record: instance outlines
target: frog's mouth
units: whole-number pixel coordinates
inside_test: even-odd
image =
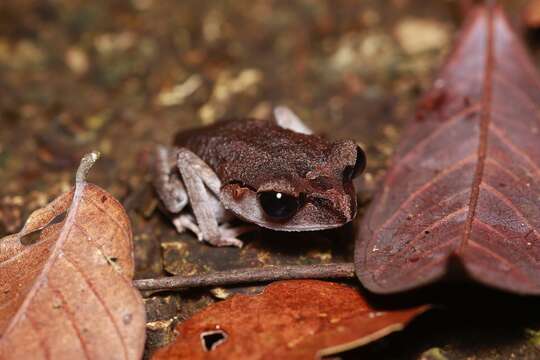
[[[274,231],[293,232],[319,231],[332,229],[340,227],[346,224],[346,223],[337,224],[315,225],[310,226],[310,225],[279,226],[275,226],[271,224],[261,223],[257,223],[258,226],[269,229]]]
[[[350,196],[345,194],[340,197],[332,196],[333,201],[328,199],[328,197],[323,198],[319,197],[306,198],[295,214],[287,219],[277,219],[269,217],[262,208],[257,197],[257,193],[248,190],[243,192],[241,197],[237,196],[239,192],[237,184],[232,184],[224,187],[221,192],[220,199],[225,208],[230,211],[236,216],[243,220],[271,230],[296,232],[307,231],[315,231],[336,228],[344,225],[353,219],[356,211],[356,199]]]

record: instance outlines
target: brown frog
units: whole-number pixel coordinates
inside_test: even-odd
[[[291,110],[285,107],[277,107],[274,112],[274,120],[260,120],[250,119],[221,121],[207,127],[183,131],[176,136],[173,148],[158,146],[154,180],[155,187],[167,210],[174,215],[173,222],[179,233],[189,229],[195,233],[200,241],[205,240],[215,246],[243,246],[238,236],[251,230],[253,226],[229,227],[228,222],[236,217],[255,225],[279,231],[308,231],[328,229],[341,226],[354,219],[357,207],[353,178],[364,170],[366,163],[365,152],[352,140],[329,141],[313,134]]]

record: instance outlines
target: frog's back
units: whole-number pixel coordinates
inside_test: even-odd
[[[178,147],[184,147],[195,153],[213,169],[224,183],[231,181],[240,181],[248,185],[257,187],[267,179],[269,171],[275,176],[289,177],[295,174],[304,174],[326,160],[331,150],[332,144],[319,136],[301,134],[281,128],[274,121],[268,120],[241,119],[243,120],[225,120],[206,127],[189,130],[180,133],[176,136],[174,145]]]

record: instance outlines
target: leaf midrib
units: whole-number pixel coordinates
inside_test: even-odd
[[[479,140],[477,154],[478,159],[476,168],[472,183],[467,216],[464,227],[464,231],[461,243],[457,250],[460,254],[467,245],[471,235],[473,222],[476,214],[480,192],[480,186],[482,182],[485,166],[487,151],[489,126],[491,122],[494,62],[494,46],[495,42],[494,23],[494,8],[490,6],[486,24],[486,56],[484,70],[482,97],[481,101],[483,105],[481,115],[480,123]]]

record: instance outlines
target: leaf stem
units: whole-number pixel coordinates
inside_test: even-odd
[[[92,152],[87,154],[83,156],[76,174],[76,184],[79,184],[85,182],[86,180],[87,175],[89,171],[95,162],[99,159],[100,155],[101,155],[99,151],[94,151]]]
[[[186,276],[174,276],[151,279],[140,279],[133,282],[135,287],[142,291],[154,291],[152,292],[177,290],[190,288],[211,287],[281,280],[302,279],[350,278],[355,277],[354,267],[354,263],[333,263],[329,264],[301,265],[279,266],[273,266],[258,268],[246,268],[215,272],[205,274]]]

